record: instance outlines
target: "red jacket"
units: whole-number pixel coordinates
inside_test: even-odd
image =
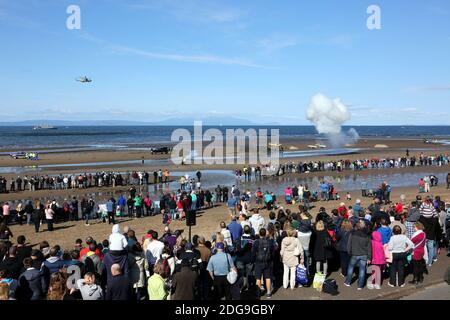
[[[414,248],[412,256],[412,260],[419,261],[423,259],[425,251],[426,238],[426,234],[422,231],[418,231],[420,232],[415,232],[411,240],[414,244]]]
[[[339,207],[338,209],[338,213],[339,215],[344,217],[344,219],[348,219],[348,210],[345,206],[343,207]]]

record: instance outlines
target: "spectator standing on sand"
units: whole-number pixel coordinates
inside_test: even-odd
[[[129,279],[128,277],[121,268],[120,264],[113,264],[111,267],[111,277],[107,280],[106,300],[128,300],[131,298],[131,294]]]
[[[424,231],[426,235],[426,244],[428,255],[428,266],[432,267],[430,266],[437,260],[438,242],[442,234],[441,229],[439,224],[439,220],[435,209],[431,201],[431,197],[427,197],[420,207],[421,216],[419,220],[424,226]]]
[[[372,248],[372,259],[368,262],[372,265],[372,269],[371,276],[367,283],[367,289],[381,289],[381,280],[383,269],[386,264],[386,261],[384,247],[382,241],[381,235],[377,230],[372,233],[372,242],[371,240]]]
[[[354,268],[357,264],[359,269],[358,280],[358,290],[362,290],[364,286],[365,282],[367,262],[372,259],[372,246],[370,237],[366,234],[366,226],[365,221],[361,220],[356,224],[355,229],[351,234],[349,241],[347,250],[350,256],[350,260],[347,272],[347,276],[344,285],[350,287],[353,275]]]
[[[168,292],[165,280],[163,277],[165,274],[164,266],[161,262],[154,264],[153,274],[148,280],[148,290],[149,300],[167,300]]]
[[[289,284],[291,290],[294,290],[296,281],[296,269],[299,264],[303,264],[304,261],[303,256],[303,249],[298,239],[296,230],[292,229],[287,229],[287,236],[282,240],[281,245],[281,249],[280,253],[282,261],[284,267],[283,278],[283,288],[287,289]]]
[[[399,226],[395,226],[393,229],[393,234],[388,244],[388,248],[392,255],[392,262],[390,266],[390,280],[388,284],[391,287],[399,286],[404,287],[405,283],[404,272],[404,268],[406,264],[407,260],[407,252],[414,248],[414,245],[409,238],[406,237]]]
[[[115,203],[115,199],[113,198],[111,198],[107,201],[106,206],[108,217],[108,224],[115,224],[115,212],[116,208]]]
[[[272,298],[272,277],[274,253],[276,248],[276,242],[271,238],[267,238],[267,232],[265,228],[261,228],[259,231],[259,238],[254,241],[252,248],[252,260],[254,264],[254,270],[256,279],[257,291],[257,296],[260,297],[263,293],[264,290],[263,285],[263,280],[265,280],[267,296],[267,298]]]
[[[426,268],[425,258],[426,240],[426,234],[423,232],[424,228],[423,224],[419,222],[415,222],[415,231],[411,239],[411,240],[414,245],[414,247],[411,259],[413,270],[413,279],[410,283],[416,285],[423,282],[423,274]]]
[[[78,289],[80,292],[83,300],[103,300],[104,297],[102,288],[96,283],[96,279],[95,274],[91,273],[92,272],[88,272],[84,275],[84,279],[78,279],[76,283],[76,287],[71,291]]]
[[[174,275],[172,285],[172,289],[173,295],[171,296],[171,300],[194,300],[196,296],[196,289],[198,285],[198,276],[197,272],[193,271],[191,267],[191,262],[184,258],[181,262],[181,270]]]
[[[405,223],[406,230],[406,234],[410,240],[415,232],[415,223],[419,221],[421,214],[420,216],[419,206],[417,201],[413,201],[406,220]]]
[[[263,217],[260,215],[258,211],[256,213],[252,214],[252,215],[249,219],[249,221],[253,230],[253,233],[257,235],[260,231],[265,225],[265,221]]]
[[[224,252],[225,246],[223,242],[217,242],[216,245],[216,253],[210,258],[207,266],[210,276],[213,280],[215,300],[219,300],[225,295],[225,300],[231,300],[231,294],[230,285],[227,279],[227,275],[231,269],[235,269],[234,263],[232,258],[229,254]]]
[[[341,275],[345,277],[347,276],[348,265],[350,260],[350,257],[348,253],[348,244],[353,227],[351,222],[347,220],[344,220],[338,229],[336,234],[337,244],[337,250],[339,255],[340,261],[341,271]]]
[[[8,202],[5,202],[2,208],[4,210],[2,211],[3,217],[3,221],[5,225],[8,225],[9,220],[10,216],[10,206]]]
[[[55,213],[51,206],[51,204],[52,203],[48,202],[45,211],[45,218],[47,223],[48,229],[48,231],[53,231],[53,224]]]
[[[332,240],[328,232],[325,227],[324,221],[318,221],[315,226],[313,234],[312,242],[313,246],[313,257],[316,262],[316,272],[321,272],[323,264],[323,274],[327,277],[328,269],[328,262],[333,258],[333,254],[330,245]]]
[[[44,295],[46,288],[45,280],[42,272],[39,270],[33,267],[33,260],[30,258],[24,258],[23,265],[25,270],[20,276],[18,280],[18,287],[16,295],[17,300],[25,301],[32,300],[40,300]]]

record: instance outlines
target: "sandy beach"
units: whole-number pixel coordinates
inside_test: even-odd
[[[84,239],[90,235],[94,235],[99,240],[106,239],[111,232],[111,227],[108,223],[94,222],[89,226],[85,226],[83,221],[69,222],[56,224],[54,233],[46,231],[46,224],[42,225],[41,232],[37,234],[34,233],[34,226],[24,226],[15,225],[11,226],[11,230],[15,236],[21,234],[25,234],[30,243],[36,244],[43,240],[47,240],[52,244],[59,244],[66,248],[71,248],[76,238]],[[221,203],[214,208],[200,211],[197,216],[197,226],[192,227],[192,234],[204,235],[207,239],[215,232],[219,231],[219,224],[222,220],[228,222],[230,218],[228,209],[225,204]],[[160,233],[163,231],[162,216],[158,216],[135,219],[124,218],[120,223],[122,227],[128,225],[134,230],[139,237],[143,235],[150,229],[156,230]],[[418,187],[394,188],[391,198],[394,203],[400,200],[400,195],[405,194],[407,204],[414,199],[418,193]],[[315,203],[311,211],[312,216],[317,215],[319,207],[325,207],[328,212],[339,206],[340,201],[334,201],[324,202],[320,201]],[[432,189],[430,195],[440,195],[443,201],[450,201],[450,191],[441,185]],[[353,205],[355,200],[359,197],[364,207],[368,206],[373,201],[369,198],[361,198],[359,192],[353,192],[353,197],[352,201],[343,201],[348,205]],[[174,221],[170,226],[171,230],[184,229],[184,235],[188,236],[188,229],[183,221]],[[297,212],[297,205],[286,205],[280,196],[277,202],[285,209],[290,209]],[[268,210],[262,210],[263,217],[267,220],[269,212]]]
[[[168,169],[172,172],[180,171],[211,170],[231,170],[243,167],[240,165],[190,165],[178,166],[173,164],[161,165],[124,164],[95,166],[83,165],[72,167],[63,167],[63,164],[104,162],[134,160],[138,162],[144,157],[145,160],[160,160],[167,159],[169,155],[152,155],[148,152],[138,151],[91,151],[87,152],[70,152],[42,154],[40,160],[34,165],[60,164],[62,167],[36,170],[37,175],[78,172],[117,171],[148,170]],[[425,155],[440,154],[446,154],[450,152],[450,146],[425,144],[419,139],[361,139],[351,148],[358,148],[362,150],[355,154],[332,156],[333,155],[282,159],[281,163],[317,160],[325,161],[329,160],[400,157],[405,155],[406,149],[410,149],[410,155],[419,156],[422,151]],[[266,185],[276,186],[278,190],[296,181],[307,181],[315,178],[330,177],[336,179],[376,179],[381,175],[389,177],[398,174],[406,174],[417,175],[417,182],[424,171],[442,175],[450,172],[450,168],[446,166],[438,167],[424,167],[363,170],[356,173],[347,170],[342,173],[336,172],[314,172],[306,174],[291,173],[275,178],[268,178]],[[102,223],[85,227],[82,222],[58,224],[58,230],[53,233],[44,232],[37,234],[30,234],[32,227],[22,226],[13,226],[12,231],[17,234],[25,232],[30,235],[30,241],[34,243],[46,239],[57,242],[63,245],[70,245],[75,237],[84,237],[90,234],[94,234],[107,236],[110,230],[109,226]],[[124,186],[115,188],[107,187],[83,189],[24,191],[0,195],[0,201],[8,201],[29,199],[50,198],[66,199],[75,196],[79,197],[92,196],[100,201],[111,195],[125,194],[129,187]],[[193,228],[193,232],[207,236],[216,230],[220,221],[229,219],[226,207],[222,204],[199,214],[198,225]],[[136,229],[137,234],[141,234],[151,227],[162,231],[161,216],[123,222]],[[398,200],[401,193],[405,194],[408,201],[414,198],[418,192],[417,183],[408,186],[395,188],[391,199]],[[13,159],[7,156],[0,156],[0,166],[12,166],[17,167],[30,165],[30,161]],[[299,150],[307,150],[312,141],[304,141],[300,139],[289,139],[283,145],[293,146]],[[444,199],[450,201],[450,192],[442,186],[442,180],[440,186],[432,190],[434,195],[439,194]],[[153,190],[157,193],[167,190],[167,186],[151,186],[147,190]],[[329,210],[337,206],[336,202],[317,203]],[[174,222],[171,227],[175,229],[183,228],[184,223]],[[353,188],[354,200],[359,194],[358,188]],[[378,144],[386,145],[390,148],[374,148]],[[9,178],[15,175],[15,173],[1,174]],[[345,194],[346,189],[339,189],[340,194]],[[370,199],[364,198],[362,203],[367,204]],[[144,193],[147,189],[143,188],[138,190]],[[257,188],[250,183],[250,189]],[[31,170],[27,175],[33,175]],[[269,215],[265,210],[264,215]],[[316,213],[316,209],[311,212]]]

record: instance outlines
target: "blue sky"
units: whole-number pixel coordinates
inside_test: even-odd
[[[352,112],[350,125],[415,124],[450,124],[450,2],[446,0],[415,1],[397,0],[346,1],[254,0],[238,1],[194,0],[0,0],[0,121],[11,121],[35,119],[118,119],[152,121],[166,118],[198,115],[233,116],[260,123],[275,122],[282,124],[309,124],[305,115],[311,97],[318,92],[333,98],[340,97]],[[71,3],[81,7],[81,30],[66,29],[67,8]],[[367,30],[367,6],[375,4],[381,7],[381,30]],[[84,75],[92,77],[94,82],[87,84],[76,83],[75,78]]]

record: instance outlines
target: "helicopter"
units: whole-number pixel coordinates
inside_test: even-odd
[[[92,82],[92,79],[90,79],[85,76],[84,77],[80,77],[75,80],[78,81],[82,83],[88,83]]]

